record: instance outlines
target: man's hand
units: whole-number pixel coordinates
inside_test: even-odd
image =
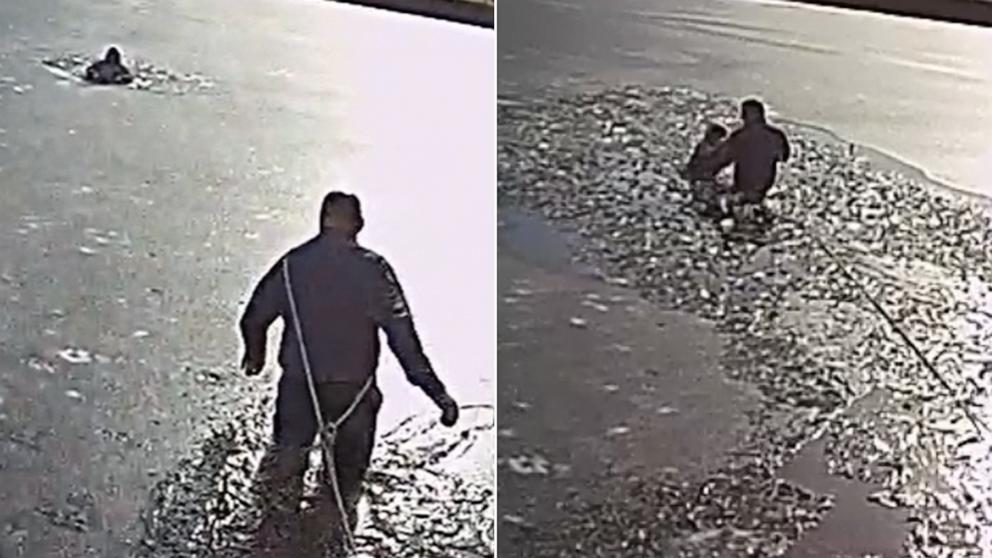
[[[258,375],[263,369],[265,364],[264,359],[253,359],[247,354],[245,354],[241,363],[241,369],[249,377]]]
[[[451,427],[455,425],[459,417],[459,408],[456,402],[448,394],[444,394],[440,399],[439,397],[438,405],[442,412],[440,423],[447,427]]]

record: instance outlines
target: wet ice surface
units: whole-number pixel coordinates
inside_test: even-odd
[[[490,484],[458,474],[451,466],[483,437],[490,436],[493,427],[491,407],[466,408],[461,424],[451,430],[441,428],[432,417],[412,417],[378,438],[362,507],[362,520],[357,533],[360,555],[387,558],[473,557],[494,556],[493,488]],[[215,429],[196,451],[156,485],[142,519],[142,538],[133,556],[144,558],[187,557],[230,557],[255,556],[250,548],[259,513],[253,494],[254,472],[267,444],[269,401],[263,398],[237,412],[227,423]],[[321,547],[328,524],[326,502],[316,496],[316,469],[312,467],[308,477],[310,507],[302,513],[300,529],[285,543],[292,557],[322,556]]]
[[[777,476],[777,471],[809,441],[826,436],[829,471],[875,484],[871,504],[910,509],[911,523],[904,549],[906,556],[992,556],[992,434],[974,423],[991,423],[988,385],[992,359],[986,352],[992,329],[990,214],[976,202],[935,190],[894,172],[877,170],[852,147],[829,142],[787,125],[796,153],[769,200],[778,218],[765,230],[737,222],[728,234],[690,209],[688,186],[677,173],[707,120],[735,123],[736,103],[686,89],[633,87],[564,97],[499,103],[499,189],[500,201],[536,210],[559,226],[580,234],[582,259],[600,269],[605,280],[629,284],[661,306],[689,311],[714,321],[729,341],[723,364],[729,377],[757,385],[765,404],[749,418],[753,434],[718,470],[637,478],[604,478],[615,497],[593,504],[574,494],[562,505],[571,518],[562,525],[542,525],[538,519],[510,515],[503,527],[531,529],[534,556],[779,556],[831,508],[831,495],[814,493]],[[935,366],[940,378],[927,369],[858,290],[841,265],[877,300]]]
[[[0,93],[9,92],[18,95],[22,95],[32,90],[34,86],[27,84],[19,83],[15,77],[11,76],[4,76],[0,75]]]
[[[126,59],[125,63],[134,76],[134,80],[124,87],[131,89],[156,93],[183,94],[207,91],[214,87],[214,83],[204,76],[195,73],[183,74],[142,60]],[[47,69],[61,79],[70,80],[81,84],[90,85],[83,79],[87,67],[96,60],[91,56],[71,53],[45,58],[42,62]]]

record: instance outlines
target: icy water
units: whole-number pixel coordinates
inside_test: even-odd
[[[823,439],[827,470],[872,485],[871,504],[905,511],[910,522],[902,553],[907,556],[989,556],[992,492],[989,462],[988,338],[992,333],[989,308],[991,216],[984,204],[874,164],[857,147],[827,140],[798,126],[785,125],[796,151],[770,201],[778,218],[766,229],[739,221],[730,235],[697,215],[689,205],[689,191],[676,172],[707,120],[735,121],[735,101],[686,88],[633,86],[545,97],[509,98],[500,106],[499,187],[501,202],[531,209],[583,238],[582,259],[608,276],[622,278],[659,306],[687,311],[713,322],[729,341],[722,361],[727,377],[757,386],[765,402],[748,420],[753,434],[717,470],[623,482],[604,478],[616,495],[598,503],[572,498],[568,522],[540,527],[530,550],[534,556],[772,556],[784,554],[833,507],[832,499],[779,476],[781,468],[811,441]]]
[[[379,436],[361,508],[362,520],[356,533],[360,557],[466,557],[493,556],[495,536],[493,517],[494,488],[486,475],[474,477],[459,469],[459,460],[493,432],[494,416],[488,406],[465,407],[462,425],[451,430],[443,429],[433,417],[413,416]],[[268,445],[269,398],[264,397],[238,412],[232,420],[218,427],[195,451],[155,486],[142,516],[141,540],[132,555],[136,558],[199,557],[241,557],[258,556],[252,545],[262,510],[255,501],[254,478],[257,466]],[[315,451],[307,480],[309,496],[300,517],[299,530],[285,538],[283,547],[291,556],[322,558],[331,519],[326,493],[320,490],[316,472],[319,459]]]

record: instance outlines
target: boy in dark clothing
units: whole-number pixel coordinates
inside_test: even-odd
[[[708,126],[703,138],[695,147],[683,171],[683,177],[691,182],[694,201],[701,206],[703,212],[712,212],[718,197],[722,190],[716,178],[720,169],[717,165],[721,147],[728,133],[727,129],[722,125],[714,123]]]
[[[714,180],[716,175],[719,170],[716,166],[716,155],[728,133],[727,129],[722,125],[714,123],[708,126],[703,138],[695,147],[684,170],[684,175],[689,181],[706,180]]]
[[[116,47],[110,47],[107,52],[104,58],[94,63],[87,68],[85,74],[85,79],[92,83],[102,85],[125,85],[133,81],[133,76],[126,66],[123,65],[120,52]]]

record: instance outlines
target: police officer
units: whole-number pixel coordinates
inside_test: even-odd
[[[768,192],[775,183],[778,164],[789,161],[791,153],[790,145],[785,134],[779,129],[768,124],[764,105],[756,99],[747,99],[741,105],[741,117],[743,125],[732,133],[724,143],[717,157],[717,168],[721,169],[733,163],[733,203],[753,206],[762,204]]]
[[[283,317],[285,323],[278,359],[283,372],[279,381],[274,422],[273,446],[260,467],[262,490],[270,516],[269,529],[295,514],[302,492],[308,452],[318,430],[301,349],[293,323],[290,303],[294,303],[321,411],[326,423],[333,422],[355,403],[354,410],[340,426],[334,446],[334,465],[352,533],[357,523],[356,506],[373,447],[377,415],[383,398],[374,381],[380,350],[378,333],[381,329],[410,382],[420,388],[442,410],[441,423],[451,427],[458,420],[459,408],[435,373],[420,343],[404,293],[391,266],[383,257],[359,245],[356,238],[364,223],[358,197],[340,192],[330,192],[322,202],[319,235],[290,251],[267,272],[255,289],[240,322],[245,349],[242,368],[248,376],[257,375],[265,365],[267,329],[277,317]],[[286,293],[290,285],[294,301]],[[292,279],[287,286],[285,271]],[[272,532],[260,536],[273,537]]]

